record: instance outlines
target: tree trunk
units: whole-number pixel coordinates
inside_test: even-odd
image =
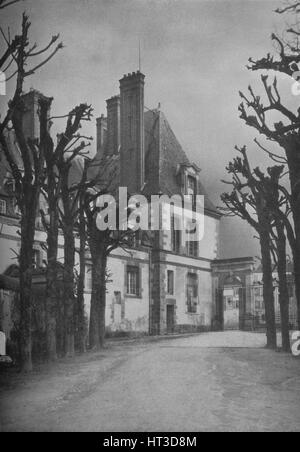
[[[297,305],[297,318],[298,328],[300,331],[300,155],[299,150],[300,144],[299,140],[295,141],[295,137],[291,137],[291,141],[289,141],[285,147],[288,164],[291,189],[291,205],[293,216],[296,242],[293,250],[294,268],[295,285]]]
[[[286,270],[287,272],[286,261],[286,239],[284,227],[280,222],[276,222],[278,223],[276,227],[278,240],[277,242],[278,264],[279,288],[279,298],[281,318],[282,349],[286,352],[290,352],[291,348],[289,332],[289,295],[287,277]]]
[[[57,206],[54,211],[50,205],[50,222],[47,234],[47,261],[48,259],[46,279],[47,277],[46,294],[46,348],[47,358],[49,361],[53,361],[57,360],[56,328],[56,321],[58,305],[57,294],[58,294],[57,287],[57,263],[58,241],[58,227]]]
[[[32,280],[33,258],[33,251],[35,228],[35,214],[30,217],[29,213],[31,200],[27,197],[26,214],[22,216],[21,225],[21,239],[20,262],[20,343],[20,349],[21,371],[26,372],[32,371],[32,349],[31,328],[32,306]],[[32,212],[36,213],[36,211],[33,199],[32,208]]]
[[[65,314],[65,355],[72,358],[75,354],[75,342],[74,335],[75,331],[74,324],[74,312],[75,298],[74,294],[75,284],[74,276],[75,256],[75,241],[73,228],[73,225],[65,225],[64,230],[64,292]]]
[[[89,345],[91,349],[99,350],[104,345],[105,329],[105,317],[106,283],[106,275],[107,259],[103,243],[91,238],[90,245],[92,260],[92,286],[91,307],[90,316],[89,339]]]
[[[99,333],[100,345],[101,349],[103,347],[105,342],[106,326],[106,321],[105,317],[106,311],[106,279],[107,261],[105,256],[101,269],[101,294],[99,306]]]
[[[86,243],[86,227],[85,222],[84,213],[82,208],[80,208],[79,229],[79,239],[80,243],[79,258],[79,262],[80,266],[78,282],[77,296],[78,316],[78,342],[80,354],[86,352],[86,344],[85,321],[85,312],[84,297],[85,283],[86,261],[85,255]],[[83,203],[81,200],[81,206]]]
[[[263,292],[265,308],[266,323],[267,337],[267,348],[276,349],[277,345],[276,326],[275,318],[274,295],[273,285],[272,268],[272,263],[270,245],[270,239],[268,231],[262,231],[260,237],[261,252],[262,256],[263,278]]]

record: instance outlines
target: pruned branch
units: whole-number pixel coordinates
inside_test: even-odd
[[[10,6],[23,0],[0,0],[0,10]]]
[[[279,14],[283,14],[287,12],[300,12],[300,2],[296,1],[297,2],[294,2],[285,7],[279,8],[278,8],[274,11]]]

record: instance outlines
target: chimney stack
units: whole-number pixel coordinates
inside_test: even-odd
[[[49,102],[49,106],[48,117],[50,117],[50,107],[52,99],[45,96],[36,90],[32,90],[23,95],[22,98],[24,104],[25,112],[23,116],[23,123],[22,125],[24,134],[26,139],[30,138],[31,139],[39,139],[40,135],[40,130],[39,109],[40,107],[39,102],[41,98]]]
[[[120,157],[121,163],[121,169],[120,180],[121,186],[128,187],[128,192],[132,194],[140,192],[143,186],[145,176],[144,125],[144,81],[145,77],[140,71],[126,75],[120,80],[120,100],[121,122],[121,153]]]
[[[106,119],[102,113],[101,117],[100,117],[96,119],[97,135],[97,154],[99,157],[101,159],[105,153],[107,140],[107,117]]]
[[[120,141],[120,96],[114,96],[106,101],[107,105],[107,147],[106,151],[107,155],[115,155],[119,153]]]

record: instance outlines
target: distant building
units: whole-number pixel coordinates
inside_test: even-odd
[[[266,324],[265,319],[265,311],[263,295],[263,277],[261,265],[258,265],[252,257],[216,261],[213,266],[215,303],[216,307],[216,319],[220,329],[232,329],[253,330],[264,328]],[[297,328],[297,311],[293,267],[292,262],[287,262],[287,273],[289,296],[289,315],[291,328]],[[280,316],[278,273],[274,270],[273,277],[276,323],[280,326],[281,317]]]

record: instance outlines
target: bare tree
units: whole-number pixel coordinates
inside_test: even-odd
[[[72,165],[77,157],[81,157],[86,155],[86,149],[90,144],[91,137],[85,137],[77,132],[81,127],[82,121],[90,121],[92,114],[92,107],[86,104],[81,104],[69,116],[67,129],[61,138],[59,146],[69,142],[63,154],[61,154],[59,164],[59,172],[61,180],[61,195],[62,207],[60,210],[60,222],[64,237],[64,293],[65,315],[65,354],[72,357],[75,353],[75,330],[74,319],[75,297],[75,276],[74,272],[75,262],[75,240],[76,226],[78,222],[79,208],[79,200],[80,192],[83,188],[81,180],[72,182],[70,179]],[[71,119],[74,115],[74,121]],[[82,140],[79,145],[77,143]]]
[[[40,99],[40,123],[41,127],[40,148],[45,158],[45,179],[42,190],[47,206],[47,211],[40,209],[43,226],[47,234],[47,270],[46,277],[47,281],[46,286],[45,318],[46,328],[46,355],[48,360],[53,361],[57,360],[56,337],[56,315],[58,299],[57,294],[57,259],[58,245],[59,221],[57,205],[59,197],[59,183],[56,168],[56,162],[54,150],[54,144],[49,131],[50,125],[48,115],[52,98],[47,101]]]
[[[286,229],[292,228],[289,218],[290,207],[288,200],[285,195],[285,190],[279,182],[284,174],[284,165],[268,168],[268,174],[266,177],[257,167],[254,171],[256,178],[258,189],[262,192],[272,221],[270,224],[270,232],[273,242],[270,242],[272,249],[273,258],[277,268],[279,284],[279,299],[281,318],[282,350],[286,352],[290,352],[289,319],[289,294],[287,276],[287,246]]]
[[[229,184],[233,186],[233,192],[229,194],[223,194],[222,199],[226,206],[225,210],[239,216],[250,224],[259,234],[262,256],[264,291],[264,298],[266,309],[267,329],[270,315],[272,315],[271,331],[275,326],[275,320],[273,320],[273,307],[269,312],[269,305],[274,305],[273,284],[273,277],[272,256],[277,268],[279,280],[279,299],[281,315],[282,347],[284,351],[290,352],[289,321],[289,295],[286,268],[287,255],[286,250],[286,231],[290,235],[293,231],[290,219],[290,209],[289,200],[286,196],[286,190],[280,182],[284,174],[285,165],[278,165],[268,168],[266,176],[259,168],[251,168],[245,147],[241,149],[237,148],[242,154],[242,158],[237,158],[229,164],[228,171],[232,176],[232,180]]]
[[[114,165],[107,164],[103,163],[102,172],[100,179],[101,184],[86,192],[84,202],[85,214],[87,225],[87,235],[92,264],[92,289],[90,319],[89,334],[89,346],[93,349],[99,349],[103,347],[105,339],[105,321],[106,299],[107,271],[107,263],[109,255],[116,249],[120,247],[126,249],[131,248],[131,238],[136,233],[126,226],[119,224],[119,209],[116,204],[116,230],[112,230],[108,227],[104,230],[100,230],[97,225],[97,215],[105,215],[103,207],[99,207],[97,201],[100,196],[114,192],[115,170]],[[124,213],[126,218],[129,213],[129,208]]]
[[[273,279],[272,275],[273,271],[271,249],[270,225],[271,221],[270,213],[266,206],[266,201],[263,192],[257,187],[257,183],[250,165],[245,147],[241,148],[235,147],[243,155],[234,159],[227,168],[228,173],[232,176],[232,182],[224,182],[233,186],[233,191],[229,193],[224,193],[221,198],[226,207],[225,211],[237,216],[247,221],[249,225],[255,229],[259,235],[261,251],[263,272],[263,291],[266,317],[267,339],[267,347],[276,349],[277,343],[274,302]]]
[[[84,353],[86,350],[85,311],[85,303],[84,299],[85,285],[86,265],[87,239],[87,234],[85,217],[84,204],[84,198],[85,194],[84,190],[80,190],[79,200],[78,227],[77,225],[79,240],[79,269],[77,291],[77,315],[78,321],[77,325],[78,329],[78,345],[80,353]]]
[[[42,221],[47,234],[47,253],[48,257],[47,274],[46,307],[47,357],[52,361],[57,358],[56,341],[56,315],[58,308],[57,277],[57,263],[59,226],[62,226],[65,239],[64,284],[64,303],[71,298],[73,307],[74,301],[74,257],[75,249],[74,226],[76,213],[71,207],[69,188],[69,172],[73,160],[86,145],[81,143],[79,148],[74,146],[82,136],[77,133],[81,126],[81,122],[90,117],[91,109],[88,105],[82,104],[66,114],[67,122],[64,133],[60,135],[56,147],[50,135],[49,124],[54,118],[48,118],[49,106],[45,105],[45,101],[41,100],[41,112],[40,116],[41,126],[41,135],[40,146],[42,146],[46,165],[46,175],[43,187],[43,194],[46,200],[47,212],[41,210]],[[65,352],[69,355],[74,355],[74,340],[65,333]],[[67,315],[71,308],[65,310]],[[67,323],[64,327],[70,329]]]
[[[31,300],[33,247],[35,231],[35,222],[44,174],[44,156],[36,141],[31,141],[26,138],[23,128],[23,118],[26,110],[22,96],[24,80],[33,74],[51,60],[62,47],[61,43],[56,45],[59,36],[54,36],[45,48],[38,49],[36,44],[30,45],[29,37],[30,23],[28,18],[24,13],[23,17],[21,34],[12,40],[1,28],[2,35],[5,41],[9,56],[2,57],[5,65],[7,63],[12,72],[7,81],[17,78],[13,99],[9,102],[7,111],[0,124],[0,143],[15,182],[17,202],[21,212],[20,234],[21,238],[20,263],[20,301],[21,323],[20,327],[21,335],[21,366],[24,371],[32,370],[31,349]],[[7,133],[12,125],[22,158],[23,169],[18,168],[15,157],[7,142]],[[29,64],[37,57],[42,57],[41,61],[34,64]],[[2,2],[2,7],[9,4]]]
[[[264,90],[268,100],[267,104],[249,86],[249,95],[241,94],[242,102],[239,108],[241,118],[250,126],[254,128],[268,140],[277,143],[285,152],[284,156],[269,152],[268,153],[271,158],[280,163],[287,164],[289,172],[290,186],[290,202],[293,216],[295,240],[293,246],[294,268],[298,314],[298,325],[300,329],[300,160],[299,156],[300,136],[300,107],[296,112],[290,109],[283,103],[278,89],[276,76],[271,84],[267,75],[262,75],[261,78]],[[297,74],[299,70],[300,56],[300,47],[299,43],[300,33],[298,24],[286,29],[285,37],[281,38],[275,34],[272,34],[272,40],[278,49],[276,57],[268,53],[266,57],[256,60],[250,58],[248,68],[253,71],[262,70],[278,72],[286,74],[297,79]],[[291,13],[295,16],[298,23],[299,1],[288,1],[285,6],[276,10],[278,14]],[[280,115],[282,119],[276,123],[269,114],[275,112]]]

